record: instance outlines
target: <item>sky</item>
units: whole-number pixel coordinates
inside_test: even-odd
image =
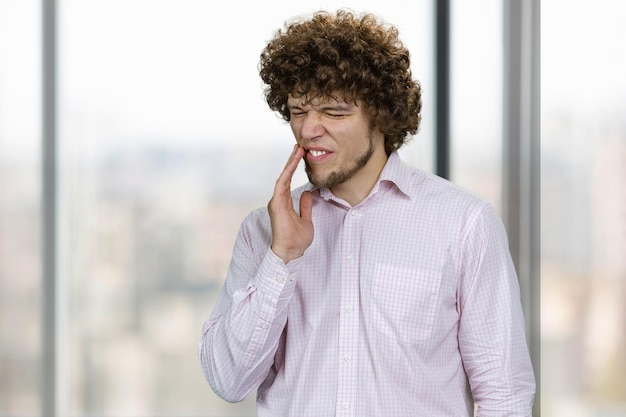
[[[542,2],[541,15],[541,49],[542,104],[546,110],[559,106],[588,111],[595,108],[599,113],[617,105],[609,97],[619,96],[618,91],[624,92],[623,98],[626,94],[626,55],[623,50],[623,43],[626,38],[626,26],[623,21],[626,14],[626,2],[618,0],[599,0],[595,1],[575,0],[551,0]]]
[[[80,0],[61,2],[60,27],[60,89],[67,88],[67,96],[62,97],[62,111],[69,112],[89,108],[109,126],[119,123],[126,134],[147,132],[163,136],[176,135],[182,140],[219,133],[226,136],[235,135],[251,143],[288,131],[268,110],[262,95],[262,87],[257,70],[258,58],[265,43],[287,18],[320,9],[336,8],[336,1],[320,1],[304,5],[283,1],[246,2],[244,8],[233,2],[138,0],[124,2],[125,13],[120,13],[120,3],[115,1],[101,2]],[[399,26],[408,46],[420,46],[419,41],[428,29],[414,24],[417,18],[407,18],[428,9],[423,2],[345,1],[343,5],[360,10],[373,10]],[[430,71],[427,62],[419,62],[415,64],[417,74]]]

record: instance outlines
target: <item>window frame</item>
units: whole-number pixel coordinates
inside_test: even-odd
[[[504,0],[504,93],[503,172],[503,195],[504,219],[509,235],[512,256],[518,269],[527,326],[528,339],[536,376],[539,374],[539,132],[539,1],[520,2]],[[57,306],[59,295],[57,291],[57,228],[58,186],[57,170],[57,38],[58,9],[56,0],[42,0],[42,133],[42,164],[41,168],[42,190],[42,365],[41,394],[42,414],[51,417],[58,416],[57,328]],[[437,99],[436,109],[435,156],[437,173],[446,178],[449,174],[449,96],[450,74],[449,68],[450,0],[433,0],[435,13],[435,65],[434,72],[437,76],[435,95]],[[539,416],[539,388],[534,411]]]

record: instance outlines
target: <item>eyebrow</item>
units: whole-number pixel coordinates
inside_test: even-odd
[[[323,110],[342,111],[349,111],[353,109],[354,109],[355,105],[351,105],[346,103],[347,104],[327,105],[323,105],[319,107]]]
[[[319,106],[311,106],[313,107],[317,107],[321,110],[326,111],[351,111],[357,106],[352,104],[346,103],[340,103],[336,104],[327,104]],[[287,103],[287,107],[290,111],[295,109],[300,110],[304,109],[298,104],[293,104]]]

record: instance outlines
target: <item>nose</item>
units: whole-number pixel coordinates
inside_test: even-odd
[[[319,138],[324,135],[325,131],[321,118],[321,115],[316,112],[310,111],[304,115],[301,121],[302,123],[300,127],[300,135],[302,139],[309,140],[314,140]]]

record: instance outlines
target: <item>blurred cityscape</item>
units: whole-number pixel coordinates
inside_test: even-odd
[[[626,416],[626,290],[626,121],[623,104],[603,112],[580,114],[570,111],[545,111],[543,118],[542,137],[549,139],[542,141],[541,238],[542,251],[541,268],[541,360],[542,408],[544,416]]]
[[[122,415],[126,417],[157,415],[231,415],[239,409],[216,398],[202,377],[195,350],[203,321],[208,317],[222,284],[240,223],[250,210],[266,203],[285,155],[273,149],[250,149],[243,153],[232,148],[184,149],[173,145],[168,147],[146,147],[131,151],[119,149],[104,153],[93,165],[76,167],[62,179],[60,198],[59,274],[60,314],[59,342],[60,360],[61,407],[74,415]],[[0,344],[0,415],[39,415],[40,325],[39,173],[35,161],[20,166],[3,156],[0,160]],[[244,415],[253,415],[253,401],[238,407]]]
[[[288,140],[268,141],[265,104],[261,103],[255,68],[261,44],[275,26],[277,15],[288,16],[303,6],[293,2],[250,3],[243,11],[234,3],[219,13],[237,17],[238,30],[214,18],[218,2],[139,1],[121,2],[60,1],[60,122],[57,314],[57,385],[59,417],[249,417],[255,415],[253,397],[241,404],[228,404],[215,396],[202,376],[195,352],[202,325],[210,313],[220,290],[240,223],[252,209],[266,204],[289,149]],[[626,120],[620,42],[624,29],[620,1],[576,2],[553,0],[542,4],[542,63],[542,91],[547,92],[542,102],[541,197],[541,406],[543,417],[626,417]],[[40,120],[40,1],[0,1],[0,358],[0,417],[41,417],[42,343],[42,304],[41,189]],[[500,129],[490,130],[501,120],[500,57],[488,48],[498,49],[500,36],[484,29],[500,15],[501,1],[486,1],[478,8],[457,1],[455,28],[467,24],[458,37],[455,90],[464,94],[454,115],[452,169],[461,184],[500,207]],[[403,21],[402,33],[420,27],[426,31],[410,34],[423,75],[430,66],[430,13],[423,2],[400,5],[358,0],[353,7],[385,8],[391,20]],[[216,132],[215,137],[190,138],[181,133]],[[229,56],[228,65],[216,65],[214,56]],[[423,135],[430,132],[427,102]],[[434,82],[422,78],[428,95]],[[412,154],[410,162],[431,158]],[[241,129],[248,137],[234,137]],[[157,138],[145,132],[160,132]],[[481,46],[478,60],[475,45]]]
[[[209,146],[216,141],[207,141],[207,147],[201,150],[175,146],[146,146],[131,150],[119,148],[104,152],[89,165],[76,164],[61,175],[59,252],[59,319],[61,406],[74,416],[254,415],[253,399],[235,407],[216,398],[203,379],[194,353],[202,322],[208,317],[224,278],[239,224],[250,210],[266,203],[285,155],[279,151],[265,148],[242,150]],[[626,404],[626,258],[626,125],[621,118],[600,134],[575,128],[570,116],[551,119],[543,128],[561,141],[545,145],[542,156],[542,396],[544,416],[624,416]],[[39,208],[37,157],[28,160],[0,157],[0,415],[35,416],[39,413],[38,387],[41,352]],[[588,135],[600,138],[591,145],[582,140]],[[585,398],[593,398],[594,404],[586,404]]]

